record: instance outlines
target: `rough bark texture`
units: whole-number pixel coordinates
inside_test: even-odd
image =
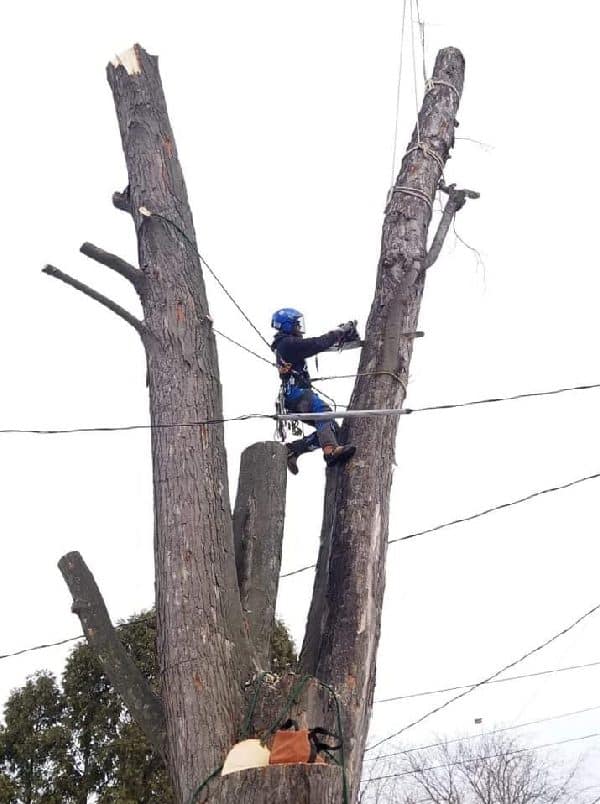
[[[242,713],[242,682],[250,676],[250,653],[243,621],[236,576],[223,426],[173,426],[222,417],[222,403],[216,350],[187,193],[168,116],[156,59],[137,45],[118,66],[108,65],[107,72],[115,103],[129,179],[128,198],[138,240],[139,265],[145,277],[142,299],[146,327],[153,337],[146,342],[152,430],[158,647],[162,696],[167,726],[168,761],[178,800],[185,801],[199,781],[218,765],[235,739]]]
[[[351,802],[356,800],[375,682],[375,656],[379,638],[389,514],[389,503],[398,416],[382,417],[352,420],[344,426],[346,440],[358,446],[355,458],[344,467],[328,471],[322,539],[313,597],[301,659],[302,670],[334,686],[343,703],[346,757],[351,785]],[[413,342],[401,334],[416,330],[425,274],[428,227],[432,209],[422,198],[400,191],[401,187],[415,188],[432,201],[441,176],[438,160],[427,154],[427,149],[418,149],[406,154],[386,211],[375,295],[367,324],[359,372],[392,372],[400,376],[400,382],[388,374],[357,378],[350,407],[356,409],[397,408],[403,405]],[[419,139],[445,163],[453,144],[455,115],[464,80],[464,58],[458,50],[449,47],[438,54],[432,80],[448,82],[456,89],[436,84],[425,96],[419,116]],[[409,148],[418,145],[416,128]]]
[[[243,611],[258,666],[262,669],[270,669],[270,642],[274,624],[277,593],[281,563],[281,551],[284,523],[287,479],[286,446],[276,442],[260,442],[250,446],[242,454],[233,522],[237,575]]]
[[[161,702],[153,692],[123,645],[113,627],[103,599],[91,572],[78,552],[70,552],[60,559],[58,566],[73,597],[72,609],[80,619],[83,630],[90,645],[96,653],[107,676],[151,744],[164,757],[166,753],[166,736],[164,715]]]
[[[293,804],[337,804],[342,801],[342,775],[339,767],[332,765],[316,765],[299,764],[291,765],[268,766],[264,768],[255,768],[217,778],[209,785],[208,798],[200,798],[199,801],[217,801],[232,804],[281,804],[285,802]]]

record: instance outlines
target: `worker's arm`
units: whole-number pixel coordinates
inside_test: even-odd
[[[315,355],[328,349],[338,341],[342,333],[340,329],[336,329],[318,337],[308,338],[287,338],[285,344],[282,343],[280,349],[283,358],[291,363],[295,363]]]

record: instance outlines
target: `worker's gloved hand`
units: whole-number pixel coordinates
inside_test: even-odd
[[[340,338],[344,340],[352,340],[358,337],[357,332],[356,325],[356,321],[351,321],[338,325],[337,331],[340,333]]]

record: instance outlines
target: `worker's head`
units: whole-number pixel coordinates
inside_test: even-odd
[[[301,312],[292,308],[283,308],[276,311],[272,317],[271,326],[275,329],[286,334],[303,334],[305,330],[304,327],[304,318]]]

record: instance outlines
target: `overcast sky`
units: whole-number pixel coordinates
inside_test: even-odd
[[[135,262],[136,248],[130,218],[112,208],[110,194],[127,183],[113,104],[104,69],[108,59],[137,41],[157,55],[203,254],[266,335],[274,308],[291,305],[303,311],[312,335],[353,317],[364,327],[374,285],[384,204],[390,182],[402,8],[401,0],[272,2],[70,3],[19,2],[5,9],[0,51],[4,121],[0,134],[2,161],[3,281],[0,322],[4,348],[0,427],[64,427],[147,423],[144,353],[135,333],[107,310],[39,272],[50,261],[138,312],[138,299],[123,280],[77,253],[85,239]],[[456,45],[466,57],[466,77],[455,146],[446,179],[482,192],[457,215],[456,230],[484,262],[450,234],[441,258],[427,277],[420,324],[427,335],[415,345],[407,403],[410,407],[600,381],[598,364],[597,183],[597,12],[592,2],[421,0],[428,74],[439,46]],[[390,547],[376,698],[475,682],[552,636],[600,601],[597,499],[600,481],[592,481],[483,518]],[[2,561],[0,567],[1,653],[80,633],[56,562],[67,550],[79,549],[95,574],[114,620],[153,604],[151,469],[148,432],[64,436],[0,435]],[[393,538],[600,470],[598,419],[599,390],[407,417],[399,428],[390,531]],[[436,734],[473,733],[475,717],[491,729],[599,705],[600,667],[493,686],[476,692],[404,735],[402,745],[416,745]],[[325,471],[319,454],[301,459],[301,474],[289,481],[284,571],[312,563],[316,557]],[[221,341],[220,360],[226,414],[272,411],[278,377],[268,366]],[[518,668],[523,672],[600,660],[600,613]],[[55,648],[0,661],[0,700],[40,667],[60,673],[68,649]],[[529,746],[600,732],[600,710],[514,732]],[[385,737],[445,699],[440,695],[375,705],[371,734]],[[309,571],[281,583],[279,611],[300,643],[313,580]],[[269,357],[262,344],[208,275],[210,310],[219,328]],[[414,124],[415,98],[410,30],[406,26],[398,147],[402,154]],[[226,432],[233,495],[240,451],[251,442],[273,437],[270,423],[231,423]],[[558,761],[588,751],[587,778],[599,782],[600,738],[556,748]],[[322,357],[320,373],[351,373],[356,353]],[[328,390],[339,402],[348,401],[352,383],[337,380]],[[421,53],[416,49],[417,93],[422,94]]]

